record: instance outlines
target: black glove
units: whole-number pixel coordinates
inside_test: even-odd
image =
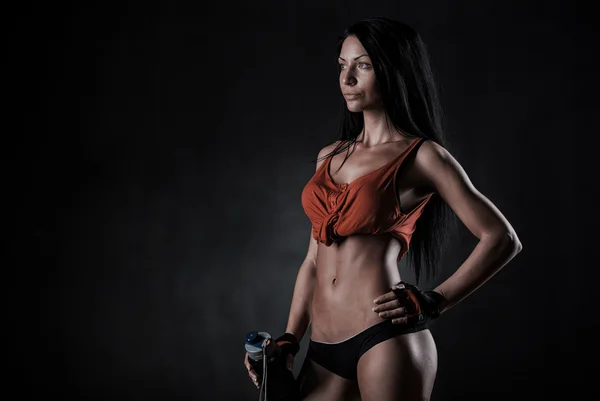
[[[403,281],[401,281],[394,286],[404,286],[404,288],[397,289],[392,287],[391,289],[401,301],[407,300],[406,304],[408,323],[420,323],[434,319],[440,316],[440,310],[439,308],[445,299],[442,295],[434,291],[422,291],[416,286]]]
[[[300,348],[299,343],[295,336],[290,333],[286,333],[279,337],[274,340],[276,344],[278,344],[281,350],[282,354],[290,354],[295,357]]]

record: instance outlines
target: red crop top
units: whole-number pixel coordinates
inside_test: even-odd
[[[417,137],[403,152],[381,167],[361,176],[349,183],[336,184],[331,177],[330,172],[331,155],[324,161],[303,189],[301,200],[305,212],[312,224],[312,236],[329,247],[334,241],[341,242],[344,238],[354,234],[377,234],[390,233],[402,243],[402,249],[398,256],[398,261],[406,254],[417,221],[430,198],[431,194],[421,201],[418,206],[408,213],[401,213],[396,190],[396,175],[402,163],[424,138]]]

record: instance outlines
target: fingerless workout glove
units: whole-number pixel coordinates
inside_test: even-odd
[[[282,353],[288,353],[295,357],[300,348],[298,341],[294,335],[290,333],[284,333],[283,335],[275,339],[275,341],[281,349]]]
[[[402,285],[406,288],[397,289],[392,287],[391,289],[400,300],[409,300],[408,305],[406,305],[407,311],[407,316],[409,321],[415,321],[418,323],[436,318],[440,316],[440,307],[445,298],[440,294],[434,291],[422,291],[416,286],[403,281],[401,281],[394,286]]]

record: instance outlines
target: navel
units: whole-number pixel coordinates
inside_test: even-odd
[[[332,284],[335,285],[337,281],[337,279],[335,276],[332,280]]]

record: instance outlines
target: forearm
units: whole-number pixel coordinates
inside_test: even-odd
[[[434,289],[434,291],[441,293],[446,300],[440,307],[442,313],[451,308],[477,289],[494,275],[516,255],[521,249],[521,245],[515,234],[508,234],[500,236],[487,236],[482,238],[469,256],[454,274]]]
[[[298,341],[302,339],[311,321],[310,310],[310,306],[312,301],[312,297],[316,283],[316,270],[314,260],[306,259],[299,270],[295,284],[288,321],[286,328],[286,332],[294,334]]]

